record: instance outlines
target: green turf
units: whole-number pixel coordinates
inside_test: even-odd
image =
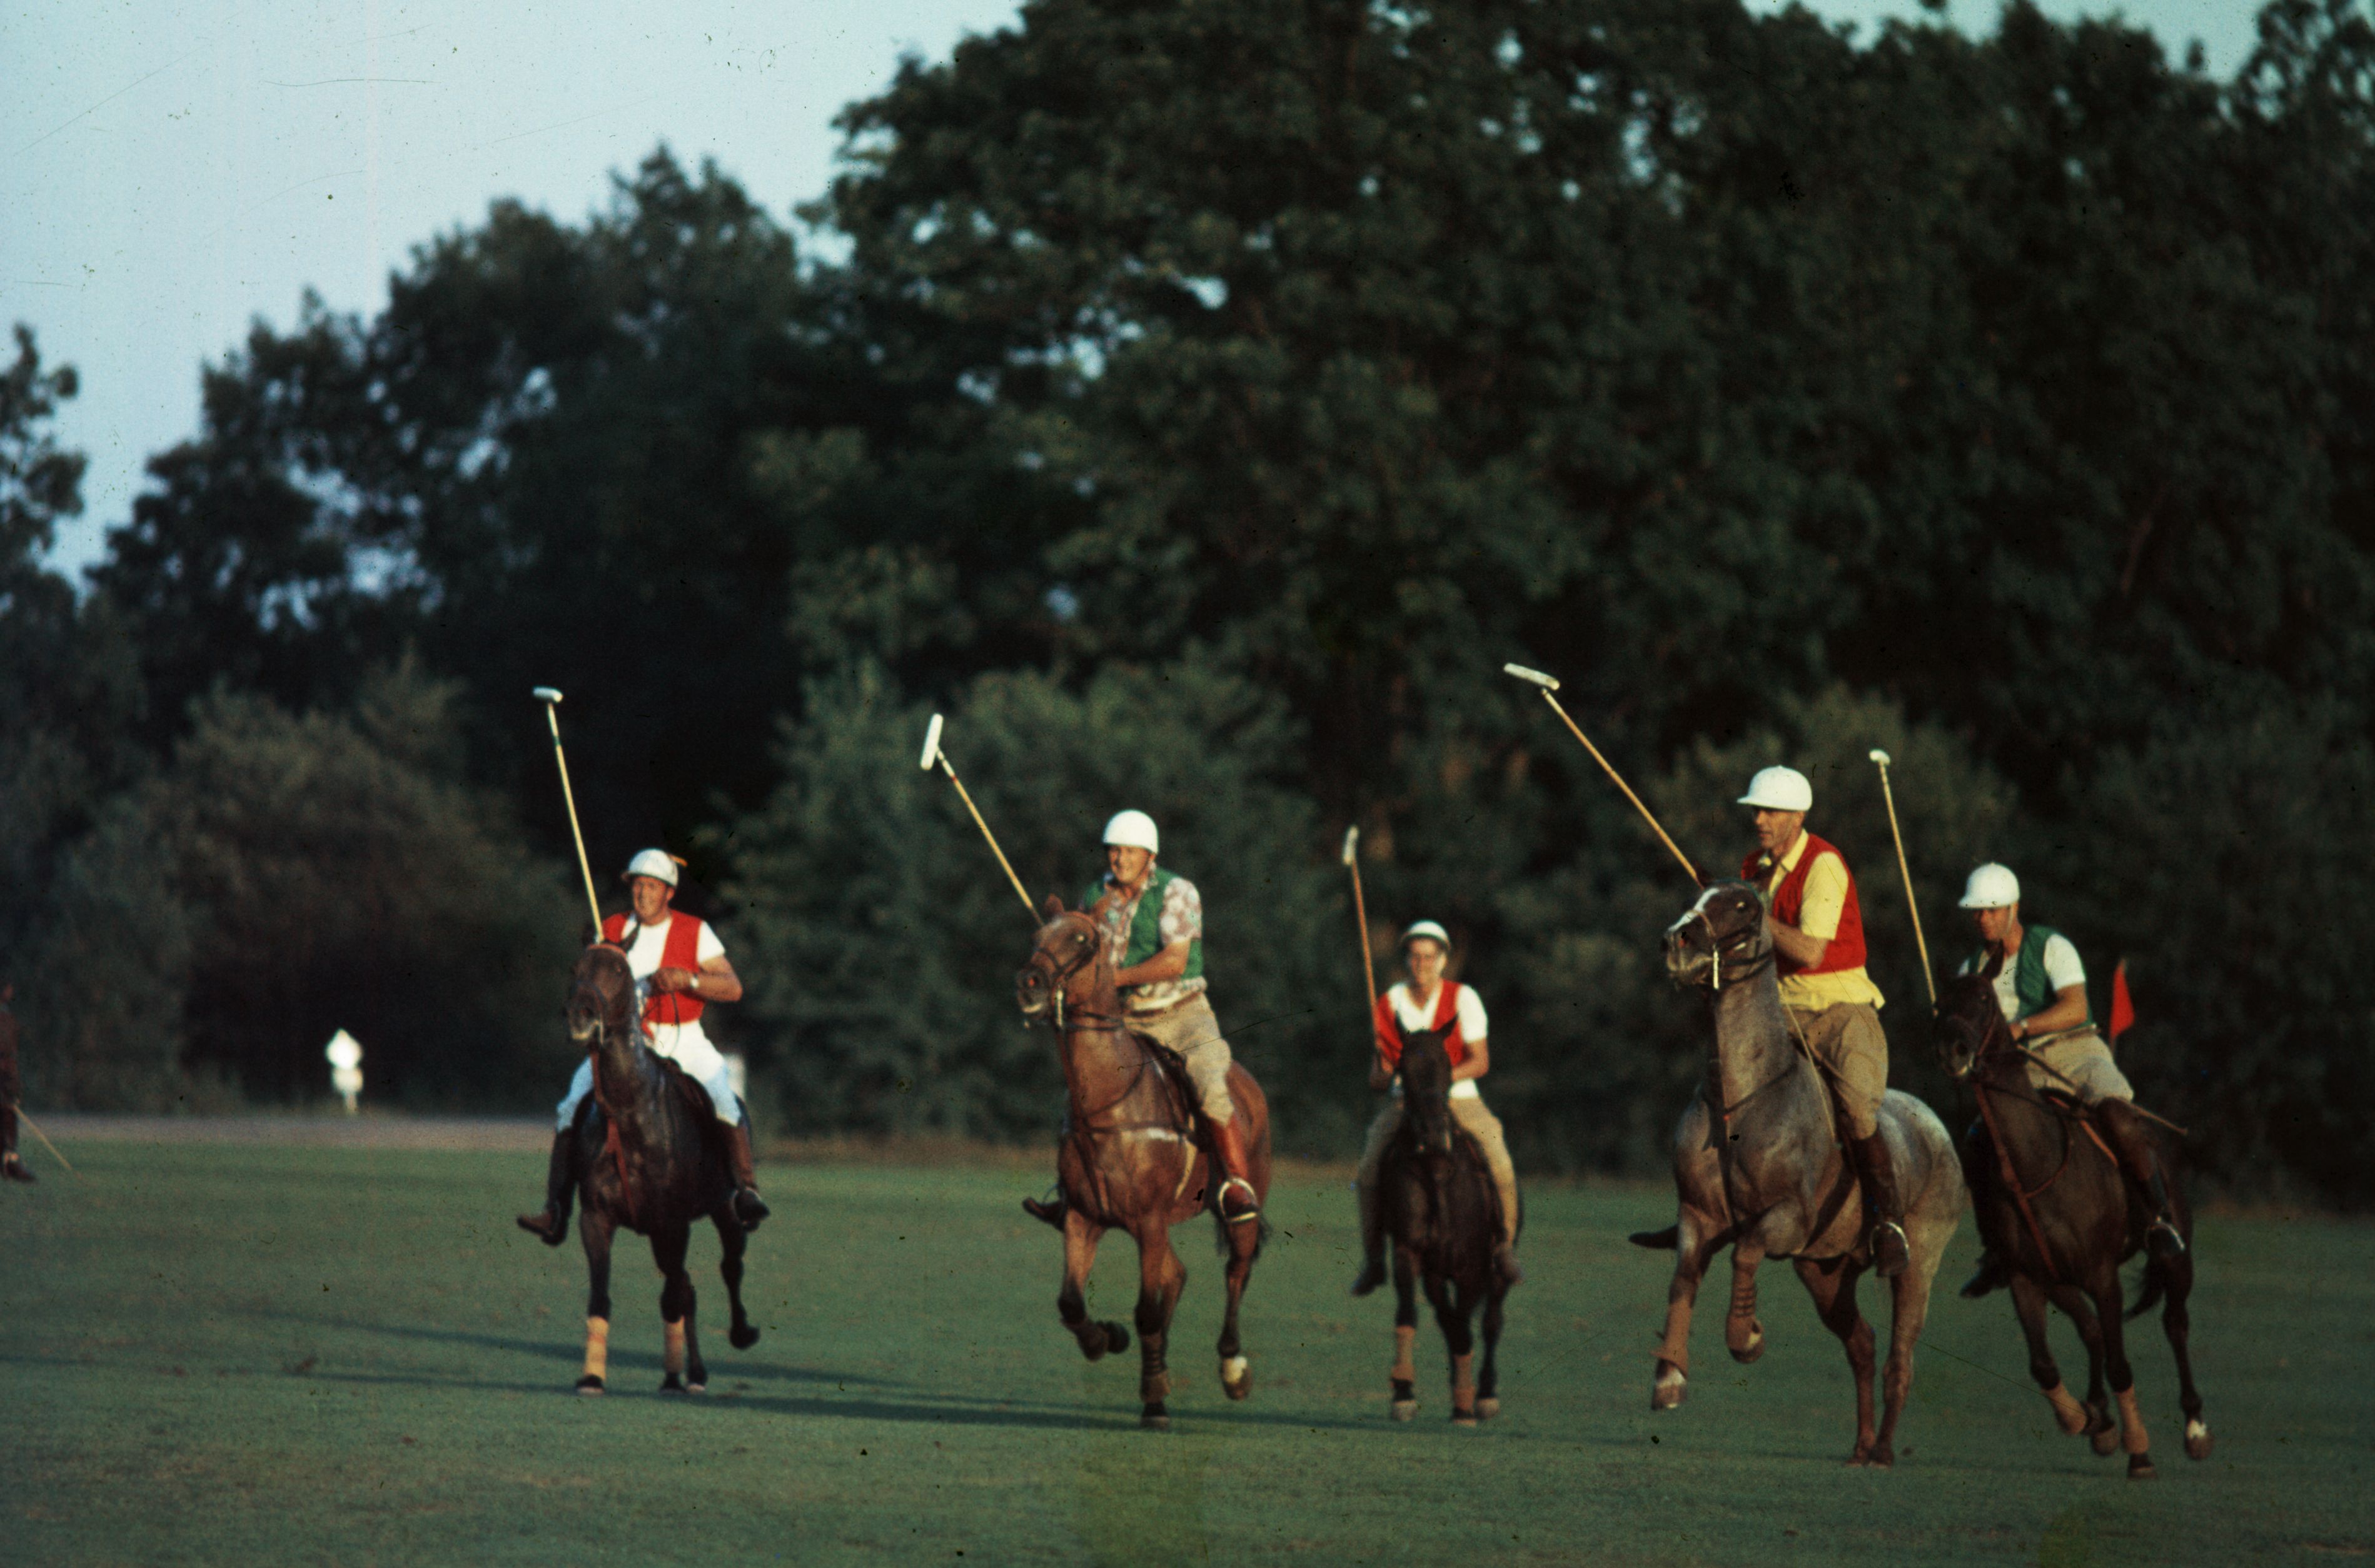
[[[1895,1473],[1849,1471],[1849,1389],[1841,1356],[1785,1271],[1766,1274],[1769,1354],[1743,1370],[1721,1353],[1719,1291],[1703,1303],[1690,1402],[1653,1419],[1646,1397],[1667,1260],[1624,1245],[1622,1232],[1671,1211],[1654,1188],[1538,1188],[1504,1354],[1506,1415],[1476,1432],[1447,1425],[1439,1338],[1421,1338],[1423,1415],[1409,1427],[1386,1421],[1388,1301],[1349,1302],[1349,1200],[1338,1184],[1284,1181],[1272,1200],[1278,1232],[1247,1299],[1255,1399],[1226,1405],[1212,1373],[1218,1271],[1204,1226],[1177,1232],[1192,1275],[1181,1317],[1172,1434],[1135,1430],[1135,1356],[1086,1366],[1054,1320],[1057,1240],[1019,1215],[1013,1171],[800,1165],[768,1172],[778,1217],[755,1238],[751,1298],[767,1337],[748,1354],[724,1346],[714,1237],[696,1241],[715,1390],[702,1400],[658,1397],[656,1281],[640,1240],[623,1255],[609,1398],[575,1397],[584,1273],[577,1247],[549,1253],[509,1224],[540,1183],[541,1158],[513,1154],[83,1144],[79,1176],[0,1192],[0,1561],[49,1563],[1235,1562],[2337,1562],[2374,1552],[2375,1227],[2339,1221],[2204,1221],[2194,1339],[2218,1453],[2192,1465],[2178,1451],[2173,1371],[2154,1324],[2137,1360],[2163,1477],[2145,1486],[2050,1428],[2004,1300],[1938,1302]],[[1100,1263],[1097,1314],[1127,1318],[1136,1269],[1126,1238]],[[1971,1254],[1967,1225],[1947,1264],[1950,1285]]]

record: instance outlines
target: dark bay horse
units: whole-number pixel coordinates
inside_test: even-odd
[[[1496,1352],[1508,1286],[1493,1264],[1499,1219],[1497,1194],[1482,1151],[1452,1118],[1449,1102],[1452,1067],[1438,1032],[1407,1033],[1399,1067],[1403,1087],[1403,1117],[1380,1163],[1378,1190],[1386,1229],[1394,1243],[1393,1278],[1397,1297],[1391,1414],[1400,1421],[1415,1416],[1413,1350],[1417,1321],[1413,1280],[1422,1282],[1446,1341],[1451,1370],[1451,1421],[1466,1427],[1498,1414]],[[1474,1369],[1471,1319],[1480,1302],[1483,1308],[1482,1373]],[[1522,1221],[1513,1216],[1512,1238]]]
[[[688,1093],[685,1080],[647,1047],[638,1020],[634,983],[623,950],[605,942],[586,949],[573,969],[566,1015],[571,1037],[592,1054],[594,1091],[576,1125],[577,1177],[583,1213],[581,1234],[589,1269],[586,1352],[578,1391],[593,1396],[605,1392],[610,1310],[609,1289],[612,1236],[620,1225],[647,1236],[664,1283],[659,1304],[665,1330],[663,1393],[701,1392],[707,1382],[695,1328],[695,1291],[686,1268],[691,1225],[704,1215],[715,1225],[724,1249],[721,1271],[731,1302],[730,1342],[738,1350],[756,1344],[760,1331],[747,1317],[739,1291],[748,1236],[731,1207],[732,1186],[707,1096]]]
[[[1970,1084],[1994,1137],[1974,1153],[1972,1182],[1982,1240],[2009,1274],[2015,1308],[2029,1350],[2031,1373],[2066,1433],[2087,1435],[2100,1456],[2125,1446],[2131,1480],[2155,1475],[2124,1339],[2120,1265],[2143,1248],[2150,1213],[2078,1112],[2031,1087],[2024,1054],[2004,1020],[1993,986],[2001,955],[1984,973],[1948,981],[1939,999],[1935,1040],[1949,1075]],[[2163,1324],[2179,1372],[2186,1454],[2195,1460],[2208,1457],[2213,1444],[2190,1362],[2188,1303],[2193,1281],[2191,1214],[2173,1166],[2163,1150],[2160,1157],[2171,1208],[2189,1249],[2171,1257],[2148,1256],[2145,1289],[2128,1318],[2164,1300]],[[2076,1324],[2089,1358],[2089,1392],[2083,1404],[2067,1391],[2047,1343],[2045,1308],[2049,1299]],[[2106,1375],[2120,1415],[2116,1430],[2105,1399]]]
[[[1873,1421],[1874,1335],[1857,1306],[1856,1286],[1871,1262],[1861,1194],[1837,1146],[1827,1091],[1811,1059],[1798,1048],[1778,993],[1763,902],[1751,884],[1714,882],[1665,935],[1666,962],[1673,980],[1708,988],[1713,1026],[1707,1082],[1682,1116],[1674,1142],[1674,1173],[1681,1208],[1676,1227],[1631,1238],[1642,1245],[1676,1248],[1665,1337],[1657,1357],[1651,1409],[1665,1410],[1682,1402],[1687,1380],[1689,1327],[1696,1290],[1717,1250],[1731,1244],[1733,1279],[1725,1338],[1734,1360],[1750,1363],[1763,1352],[1763,1330],[1755,1316],[1755,1271],[1766,1256],[1791,1258],[1824,1323],[1843,1342],[1857,1386],[1857,1436],[1850,1465],[1891,1466],[1895,1431],[1910,1389],[1913,1350],[1924,1325],[1932,1279],[1965,1204],[1965,1185],[1951,1138],[1929,1107],[1904,1091],[1887,1091],[1877,1116],[1898,1175],[1911,1265],[1893,1280],[1894,1309],[1878,1429]]]
[[[1090,1361],[1127,1350],[1130,1336],[1122,1324],[1090,1320],[1083,1292],[1100,1238],[1109,1228],[1127,1231],[1139,1246],[1140,1286],[1134,1316],[1141,1348],[1141,1426],[1168,1431],[1167,1340],[1187,1273],[1170,1242],[1169,1230],[1211,1206],[1211,1156],[1198,1141],[1192,1096],[1164,1066],[1153,1046],[1126,1030],[1113,974],[1093,919],[1052,896],[1045,902],[1034,951],[1017,979],[1017,999],[1027,1022],[1052,1022],[1068,1090],[1068,1133],[1058,1155],[1058,1184],[1065,1204],[1063,1281],[1058,1302],[1059,1316]],[[1218,1348],[1223,1391],[1235,1401],[1251,1392],[1250,1368],[1241,1348],[1238,1319],[1242,1296],[1261,1246],[1263,1221],[1226,1224],[1214,1211],[1226,1264],[1226,1309]],[[1251,1075],[1233,1063],[1227,1083],[1243,1126],[1249,1177],[1258,1197],[1266,1198],[1272,1163],[1266,1097]]]

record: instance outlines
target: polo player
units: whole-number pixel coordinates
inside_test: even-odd
[[[622,878],[629,887],[632,914],[612,914],[602,924],[602,941],[623,949],[636,984],[642,1030],[653,1053],[669,1060],[706,1091],[721,1125],[734,1188],[733,1208],[746,1230],[753,1228],[771,1212],[756,1190],[748,1114],[735,1092],[727,1063],[699,1022],[705,1006],[738,1002],[743,988],[713,926],[691,914],[669,908],[679,883],[678,863],[662,850],[646,848],[634,855]],[[594,1083],[591,1054],[580,1063],[557,1113],[558,1128],[549,1157],[546,1207],[538,1214],[518,1216],[517,1223],[554,1246],[565,1239],[573,1184],[572,1156],[576,1118]]]
[[[1752,808],[1759,850],[1744,858],[1740,875],[1765,893],[1780,996],[1796,1032],[1825,1074],[1844,1123],[1843,1150],[1864,1192],[1873,1269],[1884,1279],[1902,1273],[1909,1260],[1902,1203],[1889,1151],[1876,1116],[1888,1084],[1887,1043],[1877,1015],[1885,998],[1868,975],[1857,883],[1837,848],[1803,829],[1814,801],[1811,783],[1797,770],[1776,765],[1757,772],[1739,804]]]
[[[1128,1030],[1180,1059],[1188,1073],[1222,1179],[1215,1197],[1219,1212],[1231,1224],[1250,1222],[1258,1217],[1258,1197],[1248,1178],[1248,1162],[1227,1078],[1234,1058],[1207,996],[1201,942],[1203,926],[1201,897],[1192,881],[1155,864],[1160,843],[1156,823],[1143,811],[1126,809],[1112,817],[1105,831],[1107,873],[1085,891],[1081,902],[1102,933],[1105,959],[1113,969]],[[1060,1229],[1066,1208],[1059,1194],[1048,1200],[1023,1199],[1025,1210]]]
[[[13,998],[13,982],[0,988],[0,1175],[13,1182],[30,1184],[38,1180],[21,1158],[18,1149],[18,1117],[16,1107],[22,1090],[18,1060],[18,1025],[9,1005]]]
[[[1400,940],[1408,979],[1392,986],[1374,1005],[1375,1049],[1367,1077],[1372,1091],[1392,1091],[1370,1127],[1354,1181],[1365,1262],[1349,1292],[1357,1298],[1372,1293],[1386,1279],[1384,1223],[1378,1192],[1380,1168],[1387,1149],[1403,1117],[1399,1066],[1402,1052],[1420,1034],[1437,1035],[1452,1066],[1448,1105],[1457,1122],[1481,1147],[1498,1195],[1499,1219],[1493,1260],[1502,1280],[1512,1287],[1524,1279],[1514,1251],[1518,1208],[1517,1184],[1501,1124],[1486,1106],[1477,1081],[1490,1071],[1487,1013],[1474,988],[1443,977],[1451,945],[1447,931],[1434,920],[1421,920],[1409,927]]]
[[[2026,1076],[2032,1091],[2068,1092],[2079,1101],[2113,1150],[2125,1179],[2151,1214],[2145,1242],[2153,1256],[2171,1258],[2185,1251],[2149,1129],[2134,1108],[2133,1090],[2090,1016],[2083,962],[2069,937],[2052,927],[2020,921],[2020,883],[2011,868],[1991,862],[1971,872],[1959,906],[1970,912],[1983,947],[1962,962],[1957,975],[1976,975],[2002,958],[1993,989],[2012,1035],[2026,1058]],[[1974,1126],[1967,1141],[1966,1171],[1975,1186],[1993,1179],[1992,1155],[1981,1128]],[[1983,1254],[1978,1269],[1960,1293],[1976,1300],[2004,1282],[2002,1264],[1991,1254]]]

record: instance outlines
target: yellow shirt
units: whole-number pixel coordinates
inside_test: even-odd
[[[1877,1009],[1885,1002],[1863,966],[1818,973],[1798,973],[1778,977],[1779,996],[1786,1007],[1815,1012],[1841,1003],[1865,1003]],[[1849,884],[1849,872],[1837,854],[1826,851],[1808,870],[1802,901],[1800,929],[1805,936],[1826,942],[1836,938],[1843,914]],[[1810,836],[1802,831],[1789,851],[1772,867],[1762,890],[1768,904],[1782,882],[1793,873],[1809,848]]]

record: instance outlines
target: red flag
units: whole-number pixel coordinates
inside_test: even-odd
[[[2115,968],[2109,1021],[2109,1036],[2114,1043],[2124,1031],[2133,1026],[2135,1017],[2126,979],[2126,963],[2123,957]]]

